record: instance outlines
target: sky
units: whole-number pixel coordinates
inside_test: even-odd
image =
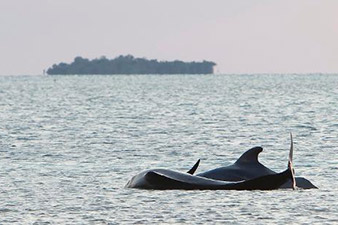
[[[228,74],[257,73],[338,73],[338,1],[334,0],[175,0],[34,0],[0,0],[0,75],[38,75],[54,64],[62,62],[71,63],[76,56],[92,59],[104,56],[111,58],[129,54],[150,59],[167,60],[200,61],[205,60],[217,62],[215,72]]]

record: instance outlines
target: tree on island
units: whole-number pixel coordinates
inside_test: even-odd
[[[108,59],[104,56],[91,60],[77,56],[71,64],[63,63],[55,64],[47,70],[47,74],[52,75],[75,74],[123,74],[213,74],[213,68],[216,64],[213,62],[208,61],[196,62],[185,62],[177,60],[173,61],[164,61],[150,60],[143,58],[136,58],[131,55],[122,56],[122,55],[112,59]]]

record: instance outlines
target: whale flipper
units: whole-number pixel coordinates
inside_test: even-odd
[[[291,172],[292,178],[291,177],[292,187],[294,191],[296,189],[296,185],[295,172],[293,166],[293,139],[291,131],[290,133],[290,137],[291,141],[290,148],[288,164],[288,168]]]
[[[200,158],[195,164],[187,173],[191,174],[192,176],[194,174],[199,165],[200,161]]]
[[[241,164],[244,163],[259,163],[258,158],[259,153],[263,151],[263,148],[261,147],[254,147],[248,150],[240,156],[240,157],[235,163]]]

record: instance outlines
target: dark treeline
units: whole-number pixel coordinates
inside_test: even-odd
[[[174,61],[164,61],[150,60],[143,58],[136,58],[130,55],[125,56],[120,56],[113,59],[108,59],[105,57],[98,58],[91,60],[84,58],[80,57],[76,57],[73,62],[69,64],[65,63],[55,64],[47,70],[47,74],[54,75],[61,74],[59,75],[68,74],[209,74],[213,73],[213,68],[216,64],[213,62],[206,61],[200,62],[185,62],[176,60]]]

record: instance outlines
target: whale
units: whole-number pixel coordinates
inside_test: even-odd
[[[200,160],[186,173],[176,171],[167,169],[152,169],[143,171],[132,177],[125,186],[127,188],[150,189],[155,190],[171,190],[175,189],[190,190],[272,190],[277,189],[290,179],[294,190],[296,187],[296,183],[292,161],[293,155],[293,146],[292,135],[291,138],[291,143],[288,162],[287,169],[279,173],[269,174],[245,180],[232,182],[208,178],[206,177],[193,175],[199,164]]]
[[[211,179],[225,181],[238,181],[247,180],[267,175],[276,174],[276,172],[268,168],[259,162],[258,155],[263,151],[263,147],[253,147],[241,155],[234,164],[227,166],[214,169],[197,174],[196,176],[199,176]],[[298,188],[307,189],[318,188],[304,177],[295,177],[297,186]],[[282,188],[292,188],[292,180],[287,180],[284,184],[279,187]]]
[[[149,189],[156,190],[171,190],[175,189],[190,190],[270,190],[277,189],[288,180],[292,178],[292,170],[288,168],[288,169],[280,173],[275,173],[277,174],[263,176],[256,178],[244,181],[236,182],[229,182],[217,180],[196,176],[186,173],[165,169],[157,169],[147,170],[140,173],[135,176],[129,181],[125,187],[128,188]]]

